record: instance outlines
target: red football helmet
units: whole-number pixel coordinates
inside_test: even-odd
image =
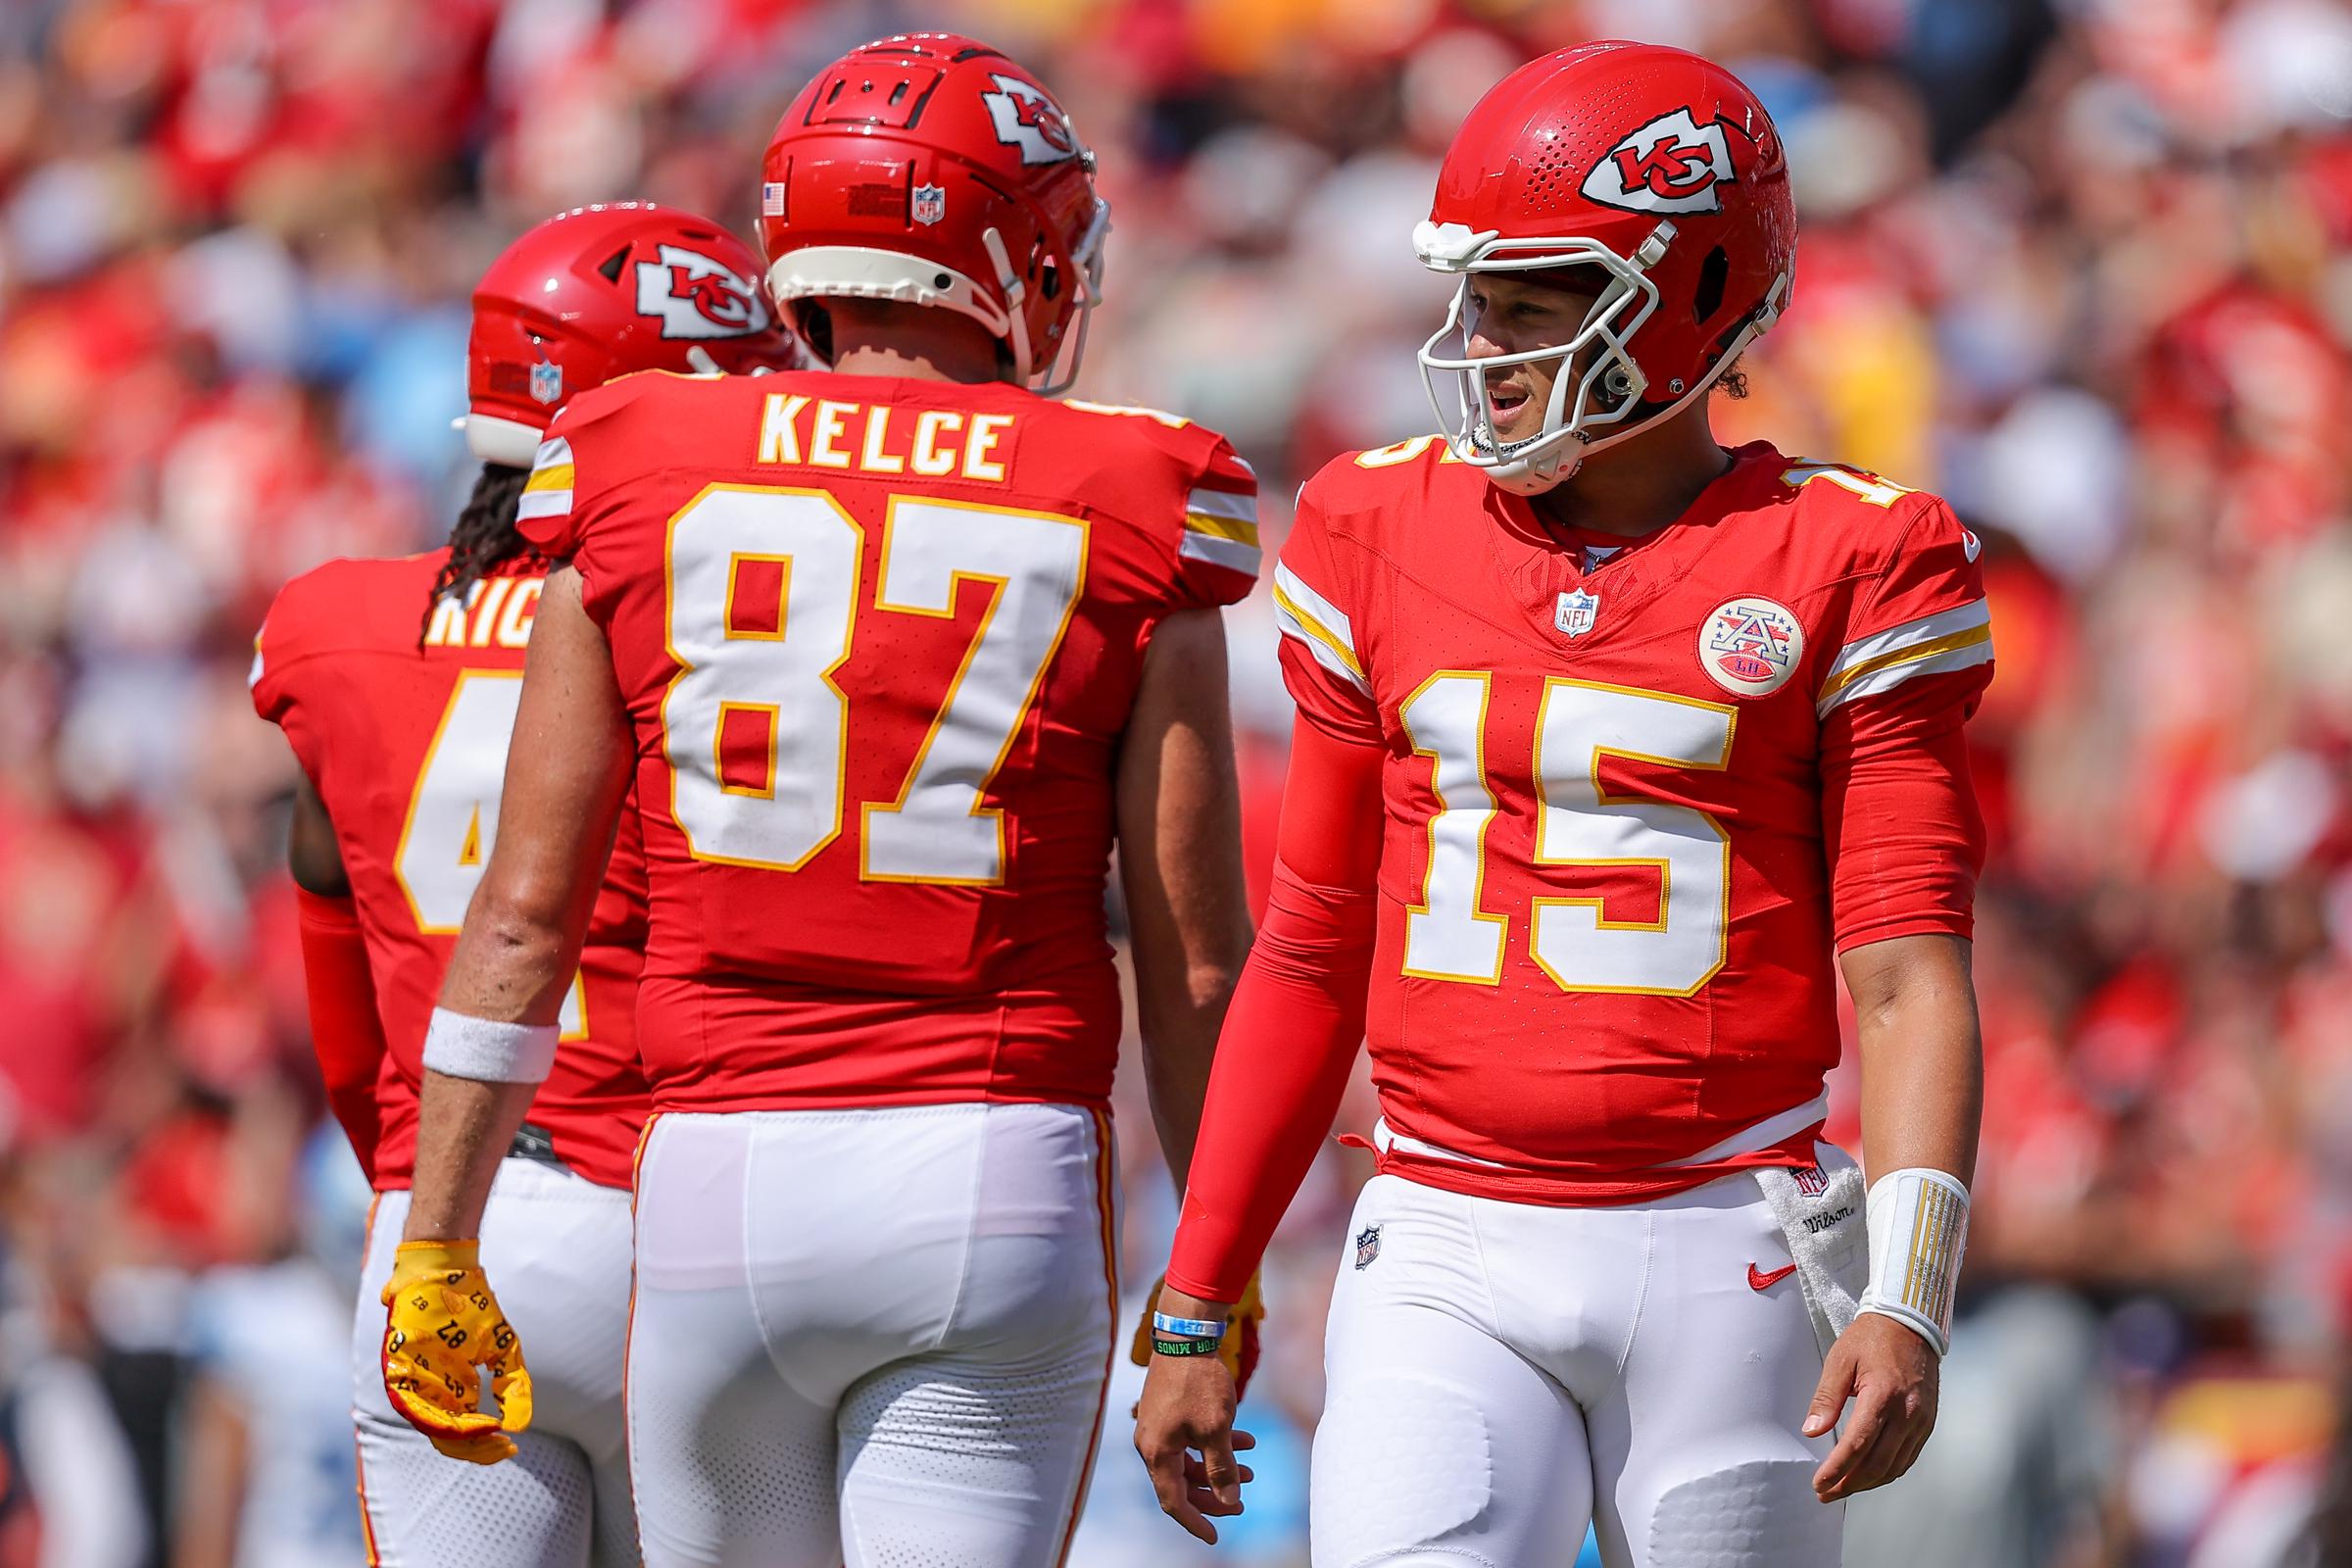
[[[1445,322],[1419,352],[1431,399],[1458,456],[1518,494],[1540,494],[1572,474],[1586,454],[1628,438],[1695,400],[1785,309],[1792,277],[1796,227],[1783,143],[1756,95],[1722,67],[1681,49],[1601,41],[1558,51],[1518,69],[1488,92],[1467,117],[1441,169],[1430,219],[1416,226],[1415,247],[1425,267],[1463,277]],[[1476,312],[1468,290],[1476,272],[1598,267],[1607,279],[1575,336],[1558,346],[1478,360],[1467,356]],[[1541,431],[1509,444],[1496,438],[1490,419],[1483,373],[1503,366],[1552,359],[1562,360]],[[1454,378],[1457,407],[1449,411],[1439,393],[1442,375]]]
[[[980,322],[1006,347],[1017,383],[1052,396],[1070,386],[1083,353],[1086,316],[1101,298],[1102,251],[1109,211],[1094,187],[1095,156],[1080,142],[1063,110],[1033,75],[995,49],[962,36],[925,33],[891,37],[853,51],[819,74],[786,111],[764,155],[760,229],[770,290],[779,304],[835,295],[889,300],[953,309]]]
[[[468,358],[468,415],[462,422],[470,451],[481,461],[528,468],[550,419],[569,395],[626,373],[648,369],[710,372],[791,368],[799,361],[795,343],[773,318],[759,284],[760,262],[748,246],[716,222],[651,203],[626,202],[578,208],[542,222],[519,237],[492,264],[474,292]]]

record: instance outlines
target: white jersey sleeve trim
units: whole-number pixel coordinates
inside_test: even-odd
[[[1256,501],[1253,494],[1195,487],[1187,496],[1188,526],[1200,527],[1203,518],[1219,518],[1250,524],[1250,533],[1253,538],[1257,519]]]
[[[1964,667],[1992,659],[1988,605],[1982,596],[1960,607],[1927,615],[1844,645],[1826,675],[1817,700],[1817,713],[1824,714],[1855,697],[1890,689],[1915,675]]]
[[[1279,631],[1299,641],[1318,664],[1369,699],[1372,690],[1355,655],[1347,618],[1302,583],[1288,567],[1277,564],[1273,595]]]
[[[1980,597],[1958,607],[1930,614],[1844,645],[1825,677],[1825,689],[1835,685],[1839,677],[1863,663],[1873,662],[1885,655],[1955,633],[1990,624],[1987,601]]]
[[[517,507],[517,519],[567,515],[571,509],[575,467],[567,439],[557,437],[541,443]]]
[[[1849,683],[1819,701],[1817,711],[1822,717],[1850,701],[1886,693],[1915,677],[1954,671],[1990,662],[1994,657],[1988,628],[1962,635],[1970,640],[1954,646],[1941,646],[1900,656],[1897,661],[1860,673]]]
[[[1253,578],[1257,575],[1261,562],[1261,553],[1255,542],[1221,537],[1188,528],[1179,547],[1180,557],[1243,573]]]
[[[1274,573],[1273,594],[1280,630],[1303,643],[1318,662],[1369,696],[1370,688],[1352,639],[1352,627],[1348,615],[1303,581],[1289,565],[1278,563]]]

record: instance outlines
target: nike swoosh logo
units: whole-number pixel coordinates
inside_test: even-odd
[[[1747,1282],[1752,1290],[1763,1292],[1794,1272],[1796,1267],[1794,1263],[1782,1266],[1768,1272],[1759,1270],[1752,1261],[1747,1267]]]

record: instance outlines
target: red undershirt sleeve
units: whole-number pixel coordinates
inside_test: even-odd
[[[372,1186],[379,1129],[376,1091],[377,1076],[386,1049],[362,932],[351,897],[327,897],[297,888],[300,935],[314,1046],[330,1108],[345,1131]]]
[[[1302,716],[1295,728],[1274,874],[1266,912],[1222,1031],[1166,1280],[1176,1289],[1209,1300],[1238,1300],[1331,1127],[1362,1038],[1375,932],[1383,748],[1344,740]]]
[[[1830,869],[1835,943],[1838,951],[1904,936],[1935,933],[1971,937],[1975,889],[1985,856],[1985,833],[1971,776],[1963,724],[1983,690],[1989,666],[1915,680],[1897,691],[1838,710],[1824,726],[1821,756],[1823,839]]]

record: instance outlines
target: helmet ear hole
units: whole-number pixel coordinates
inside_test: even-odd
[[[1728,280],[1729,255],[1723,247],[1717,246],[1703,259],[1696,283],[1693,304],[1693,324],[1702,325],[1721,308]]]
[[[795,324],[800,334],[819,360],[829,364],[834,358],[832,329],[830,314],[820,300],[804,298],[793,302],[793,313]]]

